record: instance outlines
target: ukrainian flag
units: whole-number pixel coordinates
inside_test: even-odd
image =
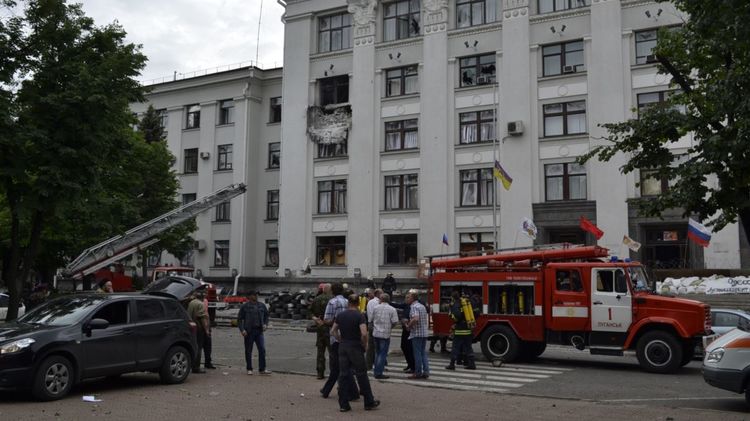
[[[504,169],[503,169],[498,160],[495,160],[495,165],[493,170],[494,176],[500,180],[506,190],[510,190],[511,185],[513,180]]]

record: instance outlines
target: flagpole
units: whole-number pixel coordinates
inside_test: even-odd
[[[494,249],[499,250],[498,243],[497,214],[497,206],[498,184],[497,186],[498,179],[494,175],[495,162],[499,160],[498,153],[498,145],[497,108],[497,79],[493,85],[493,126],[494,130],[493,145],[493,189],[493,219],[494,241]]]

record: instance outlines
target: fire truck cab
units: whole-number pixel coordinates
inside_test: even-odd
[[[569,345],[581,350],[588,348],[591,354],[623,355],[625,350],[635,350],[640,366],[647,371],[662,373],[673,372],[692,360],[694,348],[710,330],[710,308],[705,304],[691,300],[660,296],[653,293],[645,271],[640,263],[609,258],[608,250],[599,246],[578,247],[567,246],[540,250],[503,252],[481,256],[430,259],[430,272],[433,330],[436,335],[449,335],[452,325],[448,312],[451,294],[455,290],[482,303],[481,314],[477,317],[473,338],[481,343],[482,352],[488,360],[509,362],[534,359],[543,353],[547,344]]]

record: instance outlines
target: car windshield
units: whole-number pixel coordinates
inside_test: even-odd
[[[68,297],[62,297],[49,302],[45,303],[18,319],[20,323],[36,324],[52,326],[65,326],[74,324],[81,320],[88,312],[106,299],[105,295],[101,297],[93,296],[72,296]]]
[[[648,291],[653,289],[643,267],[639,266],[630,266],[627,268],[631,283],[634,291]]]

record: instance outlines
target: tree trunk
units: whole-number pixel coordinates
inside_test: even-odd
[[[739,218],[742,224],[742,225],[746,239],[750,243],[750,208],[745,208],[738,211]]]

